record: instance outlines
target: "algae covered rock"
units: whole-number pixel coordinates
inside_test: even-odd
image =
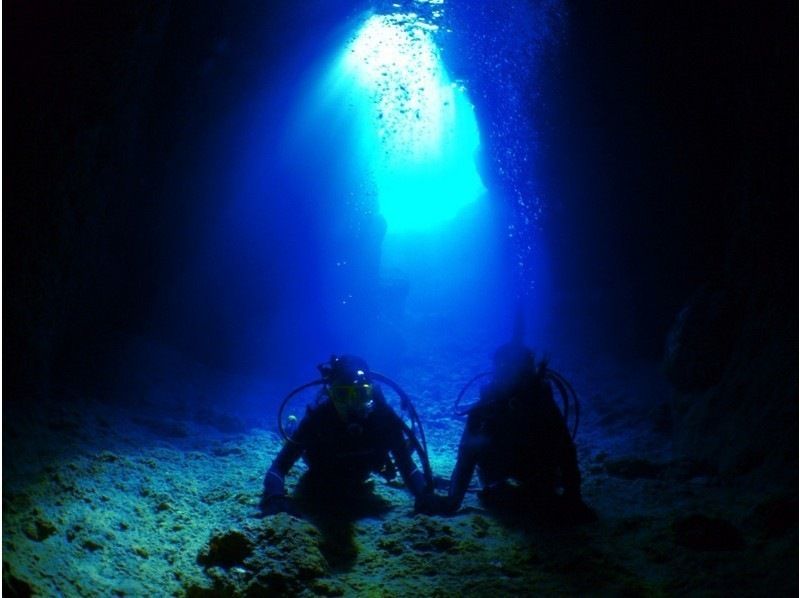
[[[25,535],[32,540],[39,542],[43,541],[53,535],[57,530],[56,526],[37,509],[33,510],[32,517],[25,526],[24,531]]]
[[[286,591],[291,593],[299,590],[311,580],[325,575],[328,571],[328,564],[320,549],[321,539],[320,533],[310,524],[285,514],[281,514],[262,520],[262,525],[256,528],[256,549],[246,565],[258,572],[248,588],[250,592],[260,589],[276,592]]]
[[[3,577],[2,594],[9,596],[30,597],[28,596],[38,595],[40,591],[25,580],[15,575],[9,563],[5,561],[3,563]]]
[[[198,556],[198,563],[209,567],[217,565],[226,568],[243,563],[246,558],[252,553],[253,545],[251,541],[242,532],[233,530],[220,534],[214,536],[209,540],[208,544]]]
[[[189,596],[268,596],[296,595],[311,585],[318,586],[324,595],[337,595],[341,589],[316,581],[328,573],[328,564],[320,550],[321,537],[318,531],[308,523],[285,514],[280,514],[262,520],[241,530],[231,530],[213,535],[198,556],[198,562],[206,567],[206,573],[212,584],[211,589],[193,586],[186,589]]]
[[[384,534],[378,544],[380,548],[392,554],[401,554],[408,546],[416,551],[425,553],[432,552],[460,552],[460,546],[451,526],[435,518],[423,515],[418,515],[412,519],[405,521],[398,520],[385,522],[382,527]]]

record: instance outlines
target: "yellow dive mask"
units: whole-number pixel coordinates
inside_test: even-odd
[[[353,384],[341,384],[331,385],[328,392],[332,402],[340,416],[345,422],[354,419],[363,419],[371,412],[374,405],[373,394],[373,386],[368,383],[355,383]]]

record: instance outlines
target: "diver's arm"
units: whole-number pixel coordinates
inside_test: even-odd
[[[457,461],[451,476],[450,487],[448,492],[449,506],[454,511],[459,508],[473,475],[477,463],[479,448],[481,443],[478,435],[467,426],[464,431],[459,445]]]
[[[392,434],[393,438],[392,446],[390,450],[396,466],[405,484],[414,496],[418,497],[429,491],[428,485],[424,475],[412,460],[410,452],[405,444],[402,431],[398,428],[395,433]]]
[[[567,438],[565,438],[562,447],[560,463],[565,499],[575,501],[581,499],[581,474],[578,466],[576,446],[567,433]]]
[[[567,442],[563,445],[560,466],[563,483],[563,501],[565,521],[577,524],[591,523],[598,519],[597,513],[583,501],[581,490],[581,476],[578,464],[576,446],[567,432]]]
[[[379,404],[385,406],[385,410],[380,413],[386,426],[386,430],[389,436],[389,451],[396,467],[400,474],[406,486],[415,497],[419,497],[430,491],[423,472],[419,470],[413,460],[405,439],[404,424],[398,415],[386,405],[381,394]]]
[[[576,445],[570,434],[565,421],[550,394],[550,405],[552,414],[551,418],[553,428],[556,433],[555,441],[557,446],[558,464],[561,473],[563,488],[563,501],[565,521],[573,523],[589,523],[597,520],[597,513],[583,501],[581,490],[581,475],[578,462]]]
[[[573,502],[581,500],[581,475],[578,465],[576,445],[571,436],[563,416],[555,401],[551,385],[547,384],[544,388],[543,400],[540,407],[542,417],[549,422],[553,435],[554,448],[558,459],[558,466],[561,471],[562,481],[565,499]]]
[[[281,496],[285,494],[285,476],[302,454],[302,447],[288,440],[282,448],[266,473],[263,484],[263,494],[265,498],[276,496]]]
[[[381,423],[380,427],[385,430],[388,437],[388,449],[396,467],[399,472],[404,483],[414,497],[419,497],[425,495],[431,490],[428,486],[424,473],[418,469],[411,456],[411,453],[406,443],[403,420],[388,406],[380,388],[376,386],[375,393],[375,399],[377,407],[377,416]]]
[[[274,472],[282,478],[290,471],[293,466],[302,455],[304,449],[303,445],[298,443],[296,436],[290,440],[286,441],[278,454],[273,461],[269,471]]]
[[[265,498],[273,496],[281,496],[285,494],[284,478],[302,455],[309,439],[312,435],[313,421],[313,412],[308,412],[299,424],[297,429],[285,443],[273,461],[265,476],[263,485]]]

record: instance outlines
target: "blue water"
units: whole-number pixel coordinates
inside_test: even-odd
[[[539,57],[559,42],[560,2],[545,2],[532,6],[500,1],[489,7],[458,1],[390,3],[369,7],[309,32],[294,31],[266,69],[228,113],[209,115],[209,142],[191,166],[198,202],[181,276],[165,285],[154,328],[170,346],[243,381],[247,395],[259,396],[266,385],[288,390],[333,353],[361,353],[377,370],[401,373],[423,354],[437,353],[444,363],[464,357],[467,346],[479,363],[511,334],[516,312],[525,313],[526,342],[546,352],[553,349],[552,269],[540,219],[547,203],[537,179],[536,116],[525,101],[535,81]]]

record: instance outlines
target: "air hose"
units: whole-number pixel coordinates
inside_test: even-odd
[[[370,377],[385,384],[394,390],[401,400],[401,408],[407,411],[412,422],[411,428],[401,420],[407,437],[409,438],[418,454],[423,467],[423,472],[427,483],[430,488],[433,488],[433,475],[428,456],[426,439],[421,422],[415,408],[408,395],[396,382],[384,375],[376,372],[371,372]],[[418,439],[415,430],[419,433]]]
[[[283,422],[283,413],[290,400],[296,395],[307,388],[318,385],[323,385],[325,382],[321,378],[302,385],[289,392],[281,403],[278,412],[278,428],[282,438],[286,441],[297,444],[285,430]]]

